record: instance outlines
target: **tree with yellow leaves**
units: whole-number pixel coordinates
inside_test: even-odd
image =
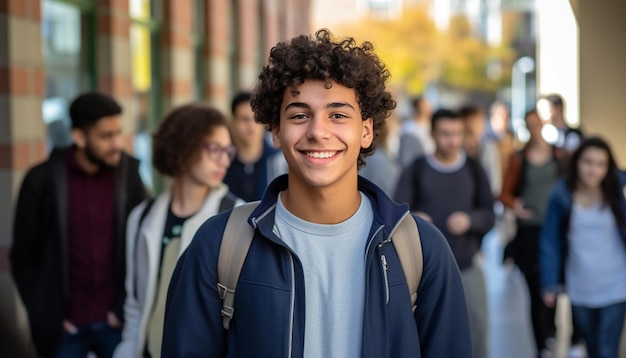
[[[341,32],[356,34],[357,40],[367,40],[373,43],[381,59],[386,63],[392,74],[390,85],[402,88],[408,93],[422,93],[430,84],[466,91],[495,92],[499,87],[508,86],[511,62],[515,55],[514,50],[506,43],[496,46],[491,46],[474,34],[469,22],[464,16],[453,16],[446,31],[439,30],[425,8],[421,7],[404,8],[401,16],[396,19],[379,19],[371,16],[361,19],[358,23],[344,24],[338,28]],[[488,74],[488,66],[501,66],[496,76]]]

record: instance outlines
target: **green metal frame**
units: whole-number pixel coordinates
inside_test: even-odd
[[[239,90],[239,73],[238,69],[239,63],[238,59],[239,53],[239,30],[238,26],[239,18],[239,7],[238,0],[231,0],[230,3],[230,32],[231,40],[229,44],[229,99],[233,97],[235,93]]]
[[[97,80],[98,76],[97,69],[96,42],[96,0],[49,0],[53,2],[62,3],[71,6],[77,9],[81,12],[81,16],[83,16],[87,19],[86,32],[87,39],[84,41],[86,54],[85,58],[86,62],[86,66],[85,67],[89,77],[89,86],[88,90],[96,90],[97,86]]]
[[[84,14],[87,19],[87,41],[85,41],[86,47],[87,45],[86,52],[87,62],[86,66],[90,82],[90,90],[96,90],[97,86],[98,70],[97,72],[96,38],[97,34],[96,21],[96,16],[95,7]]]
[[[162,102],[162,97],[161,58],[161,44],[163,17],[163,5],[161,0],[151,0],[150,8],[151,16],[149,20],[131,17],[131,26],[140,26],[146,29],[150,32],[150,40],[151,82],[149,98],[148,131],[152,132],[157,128],[163,113]],[[153,193],[157,195],[162,192],[164,185],[164,180],[156,171],[152,170],[153,188]]]
[[[96,4],[96,0],[50,0],[52,1],[60,3],[64,3],[68,5],[70,5],[79,9],[84,12],[95,12]]]
[[[151,71],[150,75],[151,81],[149,100],[148,119],[147,130],[150,134],[157,127],[163,111],[161,104],[162,93],[160,67],[161,69],[161,38],[163,18],[162,4],[162,0],[151,0],[150,7],[150,19],[142,19],[131,16],[131,26],[139,26],[149,31],[150,35],[150,62]],[[163,191],[163,179],[156,171],[152,170],[153,194],[157,195]]]
[[[195,98],[198,100],[203,101],[205,97],[205,76],[206,74],[204,58],[206,33],[206,23],[205,19],[206,9],[206,2],[203,0],[194,0],[194,6],[193,42],[193,46],[195,62],[195,82],[196,86],[195,91]]]

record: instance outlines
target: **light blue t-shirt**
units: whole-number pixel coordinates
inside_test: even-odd
[[[304,271],[306,312],[305,319],[304,358],[332,357],[345,358],[361,356],[365,284],[365,249],[373,216],[373,211],[369,200],[362,192],[360,208],[349,219],[337,224],[316,224],[305,221],[288,212],[279,198],[276,208],[275,232],[293,251],[301,262]]]
[[[572,304],[593,308],[603,307],[620,302],[626,301],[626,252],[620,236],[614,216],[609,207],[598,203],[587,209],[573,203],[568,235],[569,243],[568,258],[566,266],[566,280],[567,292]]]

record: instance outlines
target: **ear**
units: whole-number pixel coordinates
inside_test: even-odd
[[[373,122],[372,118],[366,118],[368,119],[362,121],[362,129],[361,148],[369,148],[371,145],[373,141],[374,136],[373,127]]]
[[[85,130],[75,128],[71,130],[71,134],[73,141],[73,142],[78,148],[83,149],[87,146],[86,145],[87,140]]]
[[[276,149],[281,149],[280,138],[280,127],[278,126],[274,126],[271,131],[272,133],[272,140],[273,144]]]

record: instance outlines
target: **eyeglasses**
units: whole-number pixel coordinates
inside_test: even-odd
[[[207,143],[205,146],[210,158],[214,160],[218,160],[222,155],[226,155],[229,161],[231,161],[235,158],[236,152],[236,148],[232,145],[224,147],[216,143]]]

